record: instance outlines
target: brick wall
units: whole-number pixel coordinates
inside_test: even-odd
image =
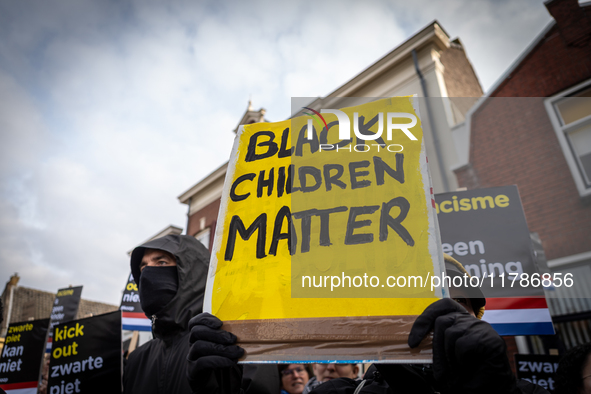
[[[77,320],[78,319],[86,317],[93,316],[115,311],[119,309],[119,305],[113,305],[89,300],[81,299],[77,316]]]
[[[473,115],[471,121],[470,164],[456,171],[459,186],[469,188],[498,186],[516,184],[519,189],[530,231],[539,233],[548,259],[571,255],[588,251],[591,231],[591,202],[581,200],[555,133],[544,105],[544,98],[591,78],[591,41],[587,40],[584,47],[569,45],[561,35],[558,25],[552,28],[509,77]],[[554,0],[548,7],[566,6],[571,8],[573,0]]]
[[[211,203],[202,209],[196,212],[190,216],[189,221],[187,234],[194,236],[203,229],[200,226],[201,218],[205,218],[205,224],[203,228],[211,227],[210,237],[210,241],[209,250],[211,250],[213,243],[217,218],[220,206],[221,199],[217,199],[217,200]]]
[[[12,305],[11,318],[11,323],[38,319],[49,318],[52,310],[55,294],[50,292],[18,286],[14,290],[13,294],[14,298]],[[118,310],[118,305],[114,305],[82,299],[78,310],[77,319],[83,318],[91,315],[97,315]],[[5,306],[5,318],[8,310],[8,303],[10,300],[9,292],[5,291],[2,298]],[[8,322],[5,321],[2,326],[7,328]]]
[[[490,100],[487,104],[472,120],[471,149],[471,166],[457,171],[459,185],[463,187],[490,187],[515,184],[518,186],[530,231],[539,233],[548,259],[585,252],[589,250],[589,236],[591,232],[591,206],[588,201],[581,200],[554,131],[551,125],[543,103],[543,98],[502,98]]]
[[[552,16],[556,21],[561,35],[567,45],[577,47],[587,45],[591,35],[591,22],[590,13],[587,9],[579,7],[579,0],[555,0],[546,3],[546,7]]]
[[[459,40],[453,41],[451,47],[441,53],[440,61],[445,68],[445,81],[447,92],[449,97],[478,97],[482,96],[483,92],[475,72],[465,53],[464,49]]]
[[[508,77],[490,96],[494,97],[548,97],[590,78],[591,74],[591,28],[588,15],[591,11],[589,6],[584,9],[579,7],[577,0],[556,0],[546,6],[557,15],[564,7],[571,16],[558,21],[514,71]],[[577,23],[585,25],[578,28],[582,34],[578,40],[569,44],[561,32],[566,28],[577,30]]]

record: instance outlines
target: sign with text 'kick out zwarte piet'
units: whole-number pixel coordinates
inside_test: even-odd
[[[37,393],[38,380],[42,361],[47,333],[49,325],[49,319],[38,320],[15,323],[11,323],[8,327],[4,345],[0,359],[0,388],[9,394],[13,393],[24,394],[33,394]]]
[[[121,311],[109,313],[59,324],[54,327],[54,336],[49,368],[47,394],[80,393],[88,394],[101,393],[119,393],[122,389],[121,378],[122,372],[121,317]]]
[[[414,97],[397,97],[341,109],[303,109],[306,115],[277,123],[257,123],[244,126],[236,138],[226,177],[216,232],[204,309],[224,320],[226,329],[235,333],[247,353],[244,362],[277,361],[426,360],[430,358],[429,342],[425,341],[423,348],[411,352],[405,341],[414,320],[426,306],[445,293],[445,289],[432,286],[431,278],[441,273],[442,256],[439,247],[437,223],[418,107]]]

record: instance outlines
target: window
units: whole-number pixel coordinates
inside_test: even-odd
[[[209,249],[210,243],[210,229],[209,227],[205,229],[196,234],[195,237],[198,240],[208,249]]]
[[[559,141],[581,197],[591,196],[591,80],[590,80],[546,100],[545,104]]]

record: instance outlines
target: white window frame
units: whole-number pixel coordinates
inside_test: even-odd
[[[578,190],[580,197],[591,197],[591,184],[586,181],[576,155],[569,141],[566,136],[568,132],[586,124],[591,123],[591,116],[578,120],[568,125],[564,126],[562,124],[555,105],[559,100],[568,96],[580,90],[591,87],[591,79],[572,87],[549,98],[544,101],[545,106],[551,122],[555,131],[562,150]]]
[[[198,240],[209,250],[211,239],[211,227],[207,227],[197,233],[194,237]],[[208,240],[207,244],[204,244],[201,240],[200,238],[204,238],[202,237],[207,236]]]

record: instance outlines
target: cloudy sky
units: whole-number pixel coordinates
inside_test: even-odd
[[[176,197],[228,160],[235,128],[251,96],[255,109],[265,107],[270,121],[288,118],[291,97],[326,95],[436,19],[453,38],[460,36],[485,91],[551,20],[541,0],[324,1],[183,1],[52,0],[30,1],[0,0],[0,287],[17,271],[21,285],[53,292],[68,285],[84,285],[83,298],[118,304],[129,271],[127,251],[170,224],[185,227],[187,206],[179,203]]]

